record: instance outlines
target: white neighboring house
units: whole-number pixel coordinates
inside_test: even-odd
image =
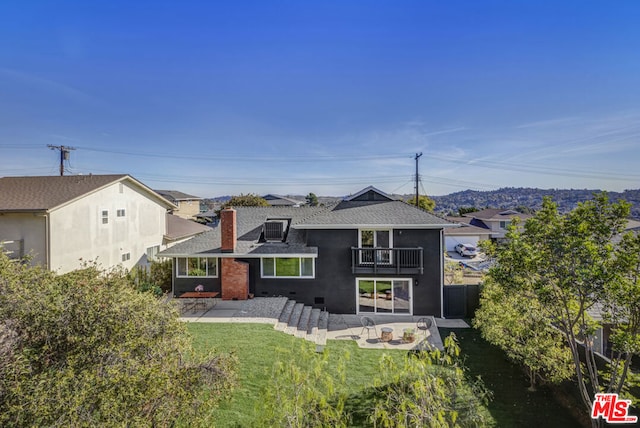
[[[30,254],[34,264],[39,264],[59,273],[64,273],[78,268],[81,264],[80,259],[87,261],[95,260],[104,268],[120,265],[128,269],[139,263],[147,263],[147,253],[154,253],[166,248],[167,228],[167,211],[177,207],[131,176],[117,175],[49,176],[43,177],[0,177],[0,242],[5,241],[5,250],[10,250],[15,257]]]
[[[487,228],[480,227],[469,224],[472,219],[467,217],[453,217],[449,216],[445,218],[451,222],[460,224],[460,227],[444,229],[445,247],[447,252],[455,252],[456,245],[461,244],[469,244],[477,248],[479,242],[490,238],[492,232]]]
[[[467,223],[473,226],[486,229],[490,232],[490,239],[500,239],[504,238],[509,227],[514,218],[519,218],[520,222],[518,227],[522,228],[525,222],[533,216],[529,214],[524,214],[514,210],[506,209],[494,209],[488,208],[480,211],[464,214],[464,217],[468,218]]]

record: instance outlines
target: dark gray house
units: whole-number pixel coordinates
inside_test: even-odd
[[[219,291],[223,299],[245,299],[249,296],[285,296],[302,303],[337,313],[382,313],[442,316],[443,256],[444,252],[443,229],[456,225],[391,197],[371,186],[334,205],[320,207],[240,207],[221,211],[221,226],[164,251],[159,256],[174,258],[173,292],[177,296],[202,284],[207,291]]]

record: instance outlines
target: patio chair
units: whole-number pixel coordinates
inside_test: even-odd
[[[431,328],[432,324],[432,319],[428,317],[424,317],[417,320],[416,326],[419,331],[423,332],[426,337],[426,335],[427,331]]]
[[[362,317],[361,318],[361,323],[363,327],[361,332],[360,335],[362,335],[365,330],[367,331],[368,335],[368,340],[370,337],[370,331],[373,330],[375,334],[376,339],[377,338],[379,337],[377,333],[376,325],[373,319],[369,317],[365,316],[364,316]]]

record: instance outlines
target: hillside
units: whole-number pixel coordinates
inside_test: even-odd
[[[436,203],[436,212],[442,214],[457,214],[459,208],[475,207],[481,209],[486,207],[493,208],[517,208],[521,211],[534,210],[541,208],[543,196],[550,196],[558,204],[560,212],[567,212],[576,207],[578,203],[591,199],[594,193],[602,192],[596,189],[548,189],[526,188],[507,188],[490,191],[480,191],[466,190],[442,196],[430,196]],[[632,217],[640,219],[640,189],[621,192],[608,192],[610,199],[614,201],[623,199],[632,204]],[[203,202],[213,207],[229,199],[230,195],[207,199]],[[328,196],[318,196],[319,202],[323,204],[329,204],[339,201],[342,197]],[[411,194],[401,195],[392,195],[398,199],[407,200],[415,196]],[[305,195],[286,195],[289,197],[300,200],[305,200]]]
[[[493,191],[477,191],[467,190],[443,196],[435,196],[431,197],[436,201],[436,211],[440,213],[456,213],[460,207],[475,207],[479,209],[487,207],[496,208],[520,208],[524,207],[534,210],[541,208],[543,196],[551,196],[553,201],[557,203],[560,211],[565,212],[569,211],[576,207],[578,203],[591,199],[594,193],[599,193],[601,190],[591,189],[547,189],[525,188],[503,188]],[[632,204],[632,216],[640,219],[640,189],[621,192],[608,192],[610,199],[614,201],[623,199]]]

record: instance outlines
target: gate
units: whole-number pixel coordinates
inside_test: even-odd
[[[443,287],[444,313],[444,318],[472,318],[479,303],[479,285],[448,285]]]

